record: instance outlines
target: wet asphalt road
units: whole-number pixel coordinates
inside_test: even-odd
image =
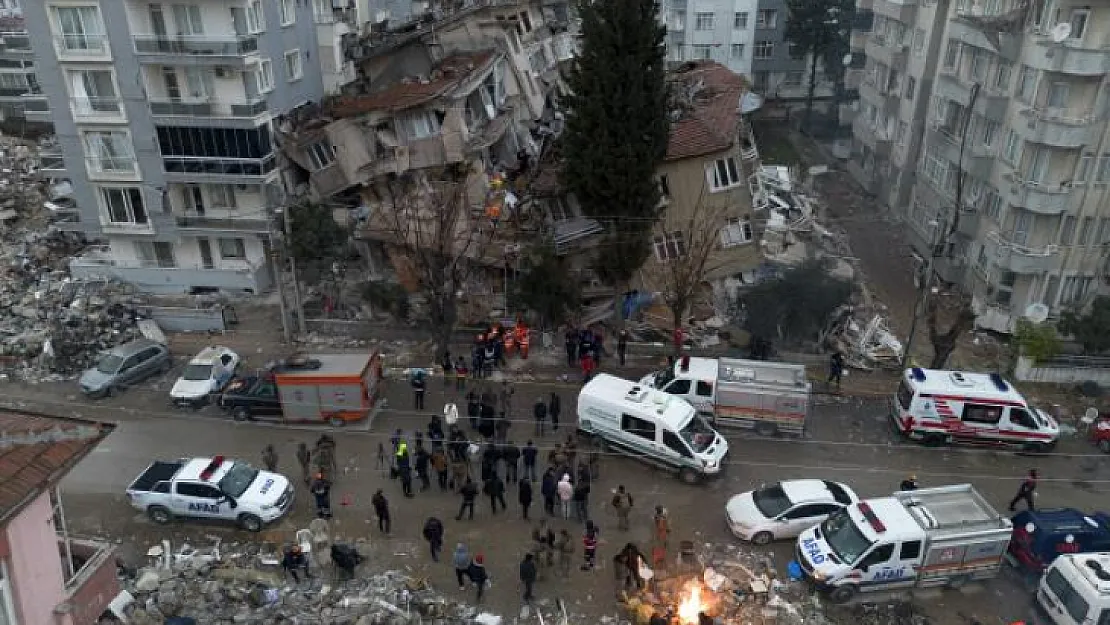
[[[1097,450],[1078,440],[1065,440],[1053,456],[1032,457],[1012,452],[971,449],[931,449],[898,440],[886,425],[886,400],[827,397],[817,398],[806,439],[767,439],[727,432],[732,450],[723,477],[703,486],[686,486],[667,474],[620,456],[605,457],[590,506],[603,534],[602,559],[628,540],[647,541],[651,510],[657,503],[670,509],[675,538],[717,543],[732,540],[723,520],[723,506],[731,494],[779,480],[814,476],[848,483],[863,497],[888,494],[906,474],[916,473],[922,486],[972,482],[998,507],[1003,510],[1026,469],[1036,466],[1043,476],[1037,504],[1043,507],[1070,506],[1093,510],[1102,507],[1110,488],[1110,463]],[[79,533],[119,538],[139,553],[166,535],[202,545],[215,535],[228,542],[253,538],[234,528],[193,522],[159,528],[128,506],[122,494],[127,485],[154,459],[221,454],[257,462],[265,444],[277,446],[281,470],[296,474],[293,452],[298,441],[311,444],[325,428],[289,427],[233,422],[215,407],[196,411],[171,408],[167,398],[176,371],[104,401],[83,400],[73,382],[32,385],[4,384],[0,389],[5,406],[117,422],[119,428],[63,482],[69,524]],[[423,550],[419,529],[428,515],[446,520],[448,548],[461,539],[485,554],[495,580],[490,606],[511,614],[519,606],[515,571],[531,526],[521,520],[514,487],[508,493],[509,511],[492,515],[486,498],[479,499],[475,521],[454,522],[458,496],[433,489],[410,500],[401,497],[399,485],[377,468],[378,448],[395,428],[423,428],[432,412],[413,412],[411,392],[402,384],[392,381],[386,392],[389,406],[370,424],[349,426],[337,432],[340,473],[332,499],[337,512],[335,534],[345,537],[373,536],[383,565],[402,565],[429,576],[434,585],[454,592],[449,565],[433,565]],[[986,587],[928,597],[920,601],[937,623],[963,623],[957,612],[1014,619],[1027,615],[1028,591],[1008,575]],[[600,587],[594,573],[574,573],[569,581],[540,583],[539,593],[570,597],[572,606],[598,614],[613,613],[609,575]],[[573,409],[576,386],[556,383],[516,383],[511,438],[519,442],[531,437],[530,406],[537,396],[555,392],[562,394],[565,421]],[[616,518],[607,507],[608,493],[621,483],[637,498],[632,528],[627,537],[616,530]],[[394,536],[383,542],[370,518],[369,498],[377,488],[382,488],[393,504]],[[306,526],[310,514],[308,498],[299,492],[295,515],[266,530],[264,538],[278,543],[290,540],[295,529]],[[425,405],[437,412],[446,400],[461,401],[462,397],[433,379]],[[760,551],[773,557],[781,571],[789,557],[791,544],[781,543]],[[568,527],[577,540],[581,526],[559,520],[555,527]],[[551,435],[536,441],[543,450],[558,441]]]

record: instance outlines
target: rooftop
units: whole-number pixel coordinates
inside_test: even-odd
[[[51,416],[25,412],[14,412],[3,410],[0,414],[0,523],[5,523],[19,512],[39,494],[56,485],[84,457],[115,429],[115,425],[73,418]]]
[[[671,128],[666,160],[671,161],[705,155],[726,150],[732,147],[737,137],[741,98],[749,89],[748,82],[742,77],[715,61],[691,61],[683,64],[667,75],[672,91],[671,111],[672,115]]]
[[[340,97],[328,102],[327,113],[336,118],[352,117],[376,111],[395,112],[418,107],[445,96],[476,72],[483,70],[491,63],[496,53],[492,50],[479,51],[454,54],[437,63],[427,78],[416,78],[394,83],[380,91],[366,95]]]

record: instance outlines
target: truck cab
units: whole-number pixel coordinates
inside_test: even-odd
[[[283,413],[276,383],[272,375],[260,374],[234,378],[225,388],[218,401],[220,407],[232,414],[233,418],[240,421],[251,420],[259,416],[273,416],[280,417]]]
[[[998,572],[1009,542],[1012,526],[970,484],[900,492],[889,497],[866,500],[835,513],[822,523],[799,535],[795,554],[803,573],[836,602],[845,602],[860,592],[945,585],[956,587],[972,580],[994,577]]]
[[[695,407],[700,413],[712,417],[715,411],[716,397],[717,359],[684,356],[671,366],[665,367],[642,378],[639,384],[673,395],[681,397]]]
[[[1054,625],[1110,625],[1110,553],[1104,553],[1064,554],[1056,558],[1046,570],[1038,585],[1035,601],[1038,613]]]

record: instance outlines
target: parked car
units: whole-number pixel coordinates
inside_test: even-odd
[[[733,496],[726,504],[726,514],[730,530],[739,538],[761,546],[778,539],[794,538],[806,530],[824,521],[831,514],[859,501],[858,496],[846,485],[835,482],[811,479],[785,481]]]
[[[221,391],[232,378],[241,361],[240,356],[226,346],[208,346],[191,359],[169,393],[175,406],[199,408],[207,403],[212,395]]]
[[[147,339],[138,339],[113,347],[101,354],[95,366],[85,371],[79,379],[80,388],[87,397],[107,397],[118,391],[138,383],[156,374],[169,372],[172,367],[172,358],[167,346]]]

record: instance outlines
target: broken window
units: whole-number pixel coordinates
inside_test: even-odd
[[[422,110],[409,114],[405,119],[407,129],[410,136],[415,139],[420,139],[429,137],[440,133],[440,124],[438,118],[430,111]]]
[[[753,230],[750,218],[733,218],[728,220],[724,226],[720,229],[721,245],[724,248],[729,248],[751,242],[753,238]]]
[[[711,192],[720,192],[738,186],[741,182],[741,177],[736,163],[734,158],[730,156],[726,158],[717,160],[706,166],[707,176]]]
[[[329,140],[325,139],[310,146],[309,145],[308,154],[309,160],[313,170],[320,170],[332,164],[335,160],[335,153],[334,148]]]

